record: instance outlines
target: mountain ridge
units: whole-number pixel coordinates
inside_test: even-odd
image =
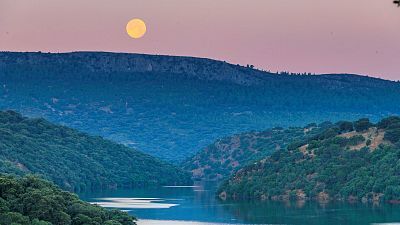
[[[172,72],[189,74],[198,78],[208,80],[231,81],[234,83],[244,85],[254,85],[258,82],[264,82],[273,76],[279,75],[282,77],[297,75],[307,76],[307,74],[291,73],[287,72],[275,73],[268,71],[253,68],[252,64],[245,66],[237,64],[236,65],[225,61],[201,57],[165,55],[158,55],[135,53],[109,52],[85,51],[80,51],[57,53],[29,52],[0,52],[0,68],[4,65],[4,61],[16,56],[19,57],[23,55],[29,63],[35,63],[36,60],[45,60],[52,56],[54,60],[59,60],[65,56],[69,57],[70,61],[92,58],[96,56],[102,57],[95,60],[87,60],[86,63],[115,63],[111,65],[99,67],[92,65],[86,67],[92,72]],[[364,79],[370,79],[376,82],[397,82],[395,81],[365,75],[342,73],[312,74],[308,73],[308,76],[318,76],[318,78],[336,81],[353,78]],[[208,73],[205,78],[205,72],[199,67],[212,66],[214,74],[211,78]],[[221,77],[216,76],[217,71]],[[117,63],[117,59],[123,62]],[[168,67],[167,63],[171,64]],[[20,62],[13,62],[18,64]],[[124,69],[120,67],[127,67]],[[109,60],[114,57],[115,59]],[[60,60],[58,63],[62,63]]]
[[[10,53],[0,53],[0,109],[11,109],[32,117],[43,117],[53,122],[75,128],[88,133],[105,137],[112,140],[144,151],[154,156],[180,163],[218,138],[252,130],[263,130],[273,127],[303,126],[315,122],[349,120],[365,117],[378,120],[385,116],[400,114],[400,83],[355,75],[291,75],[287,73],[275,74],[213,60],[179,57],[110,53],[85,52],[81,53]]]

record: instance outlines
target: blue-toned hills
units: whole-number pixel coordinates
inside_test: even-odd
[[[35,174],[52,181],[64,189],[74,191],[86,191],[102,189],[153,187],[164,185],[187,185],[192,183],[188,174],[170,164],[136,150],[96,136],[91,136],[70,128],[53,124],[43,119],[32,119],[24,117],[13,111],[0,112],[0,173],[22,176],[29,174]]]
[[[45,118],[96,135],[100,135],[126,145],[134,147],[156,156],[176,162],[191,156],[218,138],[252,130],[264,130],[271,127],[303,126],[312,122],[351,120],[362,117],[368,117],[376,121],[387,115],[400,113],[400,83],[362,76],[344,74],[326,75],[293,75],[285,73],[277,74],[252,69],[219,61],[198,58],[98,52],[85,52],[54,54],[50,53],[24,53],[2,52],[0,56],[0,108],[17,110],[25,115]]]

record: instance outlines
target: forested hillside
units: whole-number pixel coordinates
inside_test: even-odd
[[[192,173],[192,178],[195,180],[212,180],[214,181],[228,178],[232,174],[242,167],[270,155],[274,152],[279,150],[286,149],[287,145],[293,142],[309,137],[318,133],[330,126],[332,123],[326,123],[319,125],[315,124],[311,124],[303,128],[299,127],[294,127],[286,129],[282,128],[275,128],[259,132],[253,131],[222,138],[200,151],[194,156],[183,163],[183,168]]]
[[[317,199],[323,201],[335,199],[339,200],[360,201],[389,201],[396,202],[400,201],[400,117],[389,117],[376,124],[372,124],[368,119],[362,119],[355,122],[341,122],[314,137],[289,145],[286,151],[277,151],[270,156],[252,165],[246,167],[239,171],[221,186],[218,192],[221,199],[258,199],[263,200],[272,199],[276,200],[293,199]]]
[[[16,178],[9,176],[0,175],[0,225],[135,225],[135,219],[124,212],[116,210],[112,211],[97,206],[91,205],[80,200],[76,195],[63,191],[47,181],[30,176],[22,178]]]
[[[360,76],[344,74],[332,75],[292,75],[285,73],[275,74],[213,60],[185,57],[160,56],[90,52],[57,54],[37,53],[14,53],[2,52],[0,56],[0,109],[13,109],[29,116],[40,117],[90,133],[102,136],[174,162],[182,161],[218,138],[252,130],[263,130],[274,127],[304,126],[309,123],[327,121],[352,120],[363,117],[368,117],[376,121],[386,115],[400,113],[400,83]]]
[[[12,111],[0,112],[0,173],[5,173],[18,175],[31,174],[39,174],[68,190],[80,191],[89,189],[169,185],[179,184],[183,185],[191,183],[189,174],[169,164],[131,148],[97,137],[91,136],[63,126],[55,125],[43,119],[30,119]]]

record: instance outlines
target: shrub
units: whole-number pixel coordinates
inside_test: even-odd
[[[354,127],[357,132],[362,132],[367,130],[373,126],[373,125],[368,118],[364,118],[359,120],[355,122],[354,123]]]
[[[344,121],[340,121],[342,122],[338,122],[337,124],[339,128],[341,133],[350,132],[354,130],[354,124],[352,122]]]
[[[385,135],[384,139],[389,141],[393,143],[396,143],[400,141],[400,128],[396,128],[398,129],[388,130],[385,134]]]
[[[400,117],[394,116],[390,117],[389,117],[381,120],[377,125],[379,129],[385,129],[392,125],[396,124],[400,124]]]

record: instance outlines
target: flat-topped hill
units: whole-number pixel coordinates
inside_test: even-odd
[[[344,74],[328,75],[292,75],[285,73],[276,74],[214,60],[200,58],[100,52],[52,53],[26,53],[0,52],[0,109],[11,109],[32,117],[44,117],[50,121],[69,126],[91,134],[102,136],[115,141],[144,151],[154,156],[176,162],[183,161],[219,138],[253,130],[265,130],[275,126],[286,127],[293,126],[302,127],[310,123],[327,121],[352,120],[366,116],[376,121],[385,116],[400,113],[400,83],[362,76]]]

